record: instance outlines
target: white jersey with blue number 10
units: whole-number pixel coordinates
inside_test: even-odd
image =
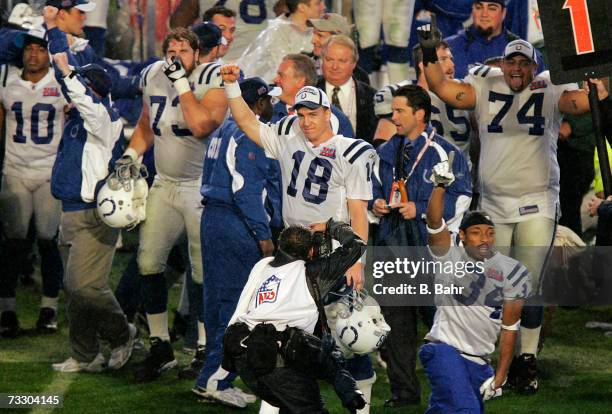
[[[371,175],[377,156],[373,147],[365,141],[337,135],[315,148],[302,133],[296,115],[284,118],[274,125],[268,125],[261,123],[260,136],[267,155],[278,160],[281,168],[283,191],[283,219],[286,225],[307,225],[326,221],[332,218],[337,221],[350,222],[347,204],[347,199],[364,200],[372,199]]]
[[[141,80],[144,102],[149,108],[150,125],[153,132],[155,149],[154,154],[157,173],[162,178],[173,181],[188,181],[197,179],[201,176],[204,156],[208,140],[194,137],[185,120],[180,106],[179,97],[174,87],[163,71],[164,61],[157,61],[143,70]],[[191,73],[188,79],[196,99],[200,101],[208,91],[214,88],[222,88],[222,80],[219,73],[220,65],[216,63],[208,63],[197,66]]]
[[[52,169],[63,130],[64,120],[64,108],[67,103],[51,70],[39,82],[35,83],[22,79],[21,74],[22,70],[12,66],[2,65],[0,69],[0,103],[5,109],[6,141],[5,157],[3,170],[5,175],[35,180],[50,178]]]
[[[237,60],[241,56],[243,52],[257,36],[261,31],[267,27],[267,21],[276,17],[273,8],[277,0],[199,0],[200,16],[208,9],[214,6],[223,6],[236,12],[236,30],[234,40],[224,60],[229,62]]]
[[[446,104],[436,95],[432,92],[428,90],[431,100],[432,107],[431,110],[431,124],[436,129],[436,133],[444,137],[445,139],[458,147],[464,155],[468,156],[469,144],[469,140],[471,132],[471,127],[469,119],[470,115],[469,111],[465,110],[456,109]],[[469,159],[469,156],[465,158]]]
[[[521,93],[514,93],[507,84],[501,69],[479,66],[472,69],[465,80],[475,88],[477,102],[475,112],[481,145],[479,164],[479,177],[481,188],[481,208],[488,212],[497,223],[511,223],[524,221],[536,216],[541,216],[554,219],[559,196],[559,168],[556,154],[558,134],[562,118],[558,105],[560,97],[564,91],[577,89],[577,85],[555,85],[551,82],[548,70],[539,74]]]

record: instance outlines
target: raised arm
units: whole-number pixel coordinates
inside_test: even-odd
[[[227,110],[227,104],[225,96],[221,89],[208,91],[200,101],[198,101],[192,90],[187,77],[187,73],[180,59],[176,58],[171,62],[167,62],[164,68],[164,73],[172,83],[178,94],[181,109],[185,120],[189,128],[196,137],[201,138],[205,138],[212,132],[220,126],[224,119],[225,114]]]
[[[439,257],[444,256],[450,248],[451,244],[450,232],[443,218],[444,212],[444,199],[447,187],[453,183],[455,178],[451,168],[454,157],[454,153],[449,154],[449,160],[443,161],[434,166],[431,179],[434,185],[427,208],[426,218],[428,234],[428,244],[433,254]]]
[[[438,61],[436,49],[441,40],[441,34],[437,28],[435,14],[432,14],[432,23],[427,25],[421,26],[417,30],[419,40],[423,53],[423,58],[424,72],[430,89],[447,104],[459,109],[474,109],[476,104],[476,96],[475,89],[469,84],[454,80],[450,80],[446,78]]]
[[[261,124],[255,115],[241,96],[240,88],[237,82],[240,76],[240,68],[236,65],[231,64],[223,66],[220,70],[225,87],[225,92],[229,102],[229,107],[233,117],[240,129],[253,141],[259,146],[264,147],[260,136],[260,130]]]

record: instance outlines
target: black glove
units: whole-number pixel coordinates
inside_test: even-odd
[[[433,12],[431,15],[431,24],[424,25],[417,28],[418,39],[423,53],[423,63],[425,66],[429,63],[436,63],[438,59],[436,50],[442,39],[442,35],[437,26],[437,20],[436,16]]]

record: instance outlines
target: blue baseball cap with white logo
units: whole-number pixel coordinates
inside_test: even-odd
[[[94,10],[96,6],[96,3],[85,0],[46,0],[46,5],[55,7],[61,10],[62,9],[66,10],[74,7],[84,12],[90,12]]]
[[[316,87],[312,86],[306,86],[299,90],[295,97],[295,103],[291,109],[296,110],[302,107],[306,107],[310,109],[316,109],[322,107],[329,109],[331,107],[328,97],[324,91]]]

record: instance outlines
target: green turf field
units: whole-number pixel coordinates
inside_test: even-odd
[[[62,394],[64,398],[63,411],[78,413],[180,413],[184,412],[217,413],[242,411],[197,401],[190,391],[191,381],[178,381],[176,369],[165,373],[157,381],[145,384],[134,383],[132,371],[134,363],[144,358],[144,351],[138,351],[122,370],[97,374],[80,373],[76,374],[55,373],[51,368],[51,363],[61,361],[68,357],[68,332],[63,310],[60,309],[60,333],[50,336],[36,336],[30,330],[35,324],[38,311],[39,292],[37,288],[20,288],[18,295],[18,312],[22,328],[26,330],[23,336],[15,340],[0,339],[0,393],[29,393]],[[541,365],[543,379],[540,392],[536,396],[522,397],[510,393],[486,404],[487,413],[509,414],[518,413],[601,414],[612,413],[612,338],[604,337],[601,332],[584,329],[584,323],[591,320],[612,322],[612,308],[590,308],[577,310],[557,310],[553,322],[552,332],[548,338],[541,356]],[[373,392],[372,413],[421,413],[425,411],[428,392],[427,382],[419,365],[418,370],[423,388],[421,406],[412,409],[384,410],[381,405],[390,395],[384,370],[378,367],[378,379]],[[322,386],[329,411],[335,413],[343,412],[330,387]],[[117,253],[112,277],[113,287],[128,259],[128,254]],[[181,352],[182,342],[175,343],[176,354],[182,365],[187,364],[192,357]],[[180,290],[176,285],[171,291],[171,303],[175,304]],[[259,410],[257,403],[242,412],[255,413]]]

